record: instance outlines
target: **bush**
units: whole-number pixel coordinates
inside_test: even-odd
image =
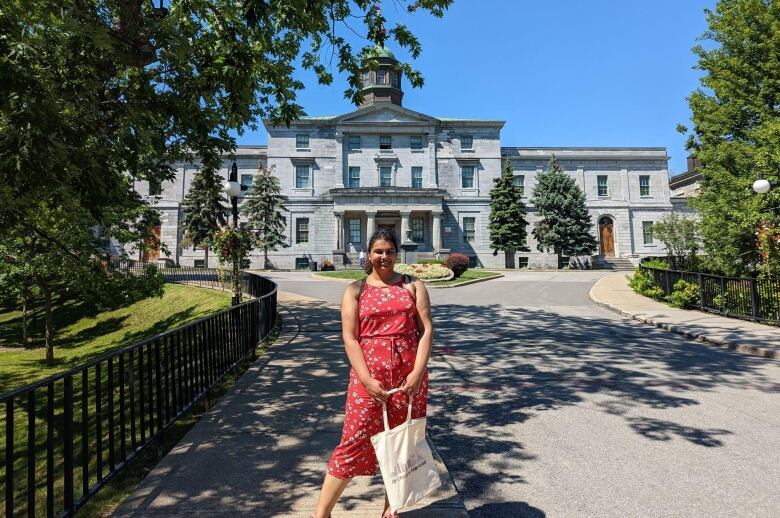
[[[445,262],[445,266],[454,272],[454,278],[460,277],[464,272],[468,270],[469,262],[469,258],[463,254],[455,253],[451,253],[448,257]]]
[[[659,300],[663,299],[663,290],[655,284],[652,274],[642,271],[638,266],[634,274],[630,279],[629,284],[632,289],[639,294]]]
[[[700,303],[700,289],[698,285],[684,280],[680,280],[674,284],[672,293],[665,298],[673,307],[684,309],[690,309],[699,307]]]
[[[454,275],[450,269],[438,264],[406,264],[396,263],[394,269],[398,273],[405,275],[410,275],[424,281],[431,280],[447,279]]]
[[[668,261],[656,258],[651,259],[643,260],[642,265],[651,268],[667,270],[670,269],[670,265]]]

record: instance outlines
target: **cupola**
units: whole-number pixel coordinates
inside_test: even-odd
[[[402,72],[398,61],[390,50],[383,46],[376,45],[371,51],[371,57],[376,58],[377,64],[375,69],[365,67],[361,70],[363,86],[362,90],[363,96],[363,101],[359,108],[367,107],[379,102],[390,102],[401,107],[402,103],[403,92],[401,88]]]

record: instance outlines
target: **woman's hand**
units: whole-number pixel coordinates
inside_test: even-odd
[[[413,371],[405,378],[400,390],[410,397],[415,395],[419,392],[420,386],[422,382],[423,376],[423,372]]]
[[[382,382],[371,377],[370,379],[362,383],[369,395],[376,403],[380,405],[384,402],[386,402],[389,396],[385,390]]]

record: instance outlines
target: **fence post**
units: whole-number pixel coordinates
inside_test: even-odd
[[[701,272],[697,273],[699,288],[699,294],[700,310],[704,312],[704,288],[702,276]]]
[[[760,317],[760,307],[757,287],[755,278],[749,279],[751,295],[752,311],[752,316],[754,321],[757,321]]]

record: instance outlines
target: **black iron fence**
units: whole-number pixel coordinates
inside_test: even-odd
[[[2,484],[5,516],[23,515],[70,516],[147,447],[161,443],[164,432],[242,361],[255,355],[258,344],[272,333],[277,313],[275,283],[256,274],[242,271],[242,285],[250,300],[188,324],[94,359],[83,365],[0,396],[0,429],[4,434],[0,442],[4,448]],[[218,287],[223,282],[218,271],[182,268],[177,273],[161,270],[168,280]],[[143,271],[143,265],[128,266]]]
[[[672,293],[677,282],[681,279],[699,286],[699,310],[776,325],[780,325],[780,279],[768,279],[729,277],[705,273],[665,269],[646,266],[643,262],[639,268],[651,274],[656,284],[666,296]]]

